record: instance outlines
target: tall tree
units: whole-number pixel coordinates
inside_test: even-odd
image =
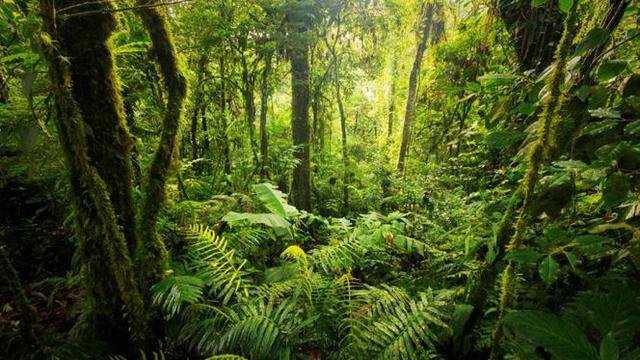
[[[291,7],[289,25],[292,29],[288,44],[289,59],[291,66],[292,114],[291,118],[292,140],[295,148],[294,157],[297,163],[293,170],[292,185],[292,202],[298,209],[311,210],[310,157],[309,141],[310,137],[309,120],[309,37],[308,31],[311,24],[309,10],[304,1],[296,1]]]
[[[165,186],[174,157],[177,153],[179,138],[178,134],[182,116],[182,109],[187,90],[186,81],[180,70],[174,44],[165,17],[159,10],[157,0],[137,0],[137,13],[140,17],[150,37],[155,57],[160,69],[168,95],[160,142],[153,159],[148,175],[140,222],[140,233],[142,241],[139,241],[136,256],[137,264],[140,268],[141,287],[144,292],[148,291],[155,280],[159,277],[166,258],[166,250],[162,241],[157,234],[157,222],[159,213],[166,196],[166,190]]]
[[[439,6],[434,3],[423,4],[423,10],[421,35],[419,41],[409,80],[409,85],[405,113],[401,145],[397,167],[398,172],[403,172],[405,167],[405,163],[410,141],[412,126],[416,113],[416,98],[418,82],[418,78],[420,71],[422,61],[428,42],[433,25],[434,13]]]
[[[111,343],[117,349],[127,348],[129,327],[133,338],[139,340],[147,333],[144,303],[138,289],[130,251],[136,245],[127,242],[135,235],[135,220],[131,198],[130,139],[124,119],[110,44],[111,36],[116,25],[111,1],[78,4],[74,1],[55,2],[51,0],[40,0],[43,23],[42,41],[55,101],[56,123],[69,174],[75,210],[75,228],[79,241],[77,258],[82,266],[85,307],[75,333],[83,337],[102,339]],[[57,16],[56,6],[70,9],[65,17]],[[74,59],[70,66],[65,59]],[[128,315],[124,316],[123,305]],[[125,224],[134,228],[125,228]]]

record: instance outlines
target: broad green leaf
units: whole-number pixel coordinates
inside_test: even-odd
[[[544,5],[549,1],[547,0],[531,0],[531,6],[534,7],[539,7]]]
[[[628,66],[628,62],[625,60],[607,60],[600,65],[598,69],[597,74],[599,81],[604,82],[609,80],[617,76],[625,70]]]
[[[613,129],[617,126],[619,122],[613,119],[606,119],[601,121],[591,123],[586,126],[582,129],[582,135],[600,135],[605,133]]]
[[[604,44],[608,41],[610,35],[609,32],[601,28],[595,28],[588,32],[587,34],[577,46],[576,49],[576,55],[581,55]]]
[[[609,332],[603,339],[600,345],[599,354],[600,352],[600,360],[619,360],[619,350],[618,346],[615,341],[611,332]]]
[[[536,251],[530,248],[523,248],[510,251],[505,255],[505,259],[518,263],[523,264],[535,264],[542,255]]]
[[[271,212],[284,218],[286,218],[298,214],[298,210],[293,206],[286,203],[286,195],[279,190],[273,185],[269,183],[261,183],[253,186],[253,189],[265,207]]]
[[[234,223],[243,221],[247,221],[251,224],[262,224],[272,228],[279,234],[285,234],[290,227],[290,223],[282,217],[276,214],[258,214],[246,213],[228,212],[221,220],[230,223]]]
[[[621,118],[621,115],[619,111],[614,110],[606,108],[597,108],[599,109],[589,110],[590,115],[594,117],[601,118],[612,118],[616,119],[617,118]]]
[[[505,324],[514,330],[517,335],[525,338],[534,343],[534,345],[543,347],[547,351],[552,354],[555,359],[572,360],[594,360],[598,359],[598,355],[593,345],[591,345],[584,333],[572,323],[564,320],[555,315],[539,311],[517,311],[508,314],[504,320]]]
[[[563,252],[569,263],[572,269],[575,271],[577,268],[578,263],[580,262],[576,256],[576,255],[571,252],[563,251],[565,252]]]
[[[630,123],[625,126],[624,131],[625,135],[636,135],[640,133],[640,120],[637,120]]]
[[[558,0],[559,9],[565,13],[568,13],[572,6],[574,0]]]
[[[530,115],[534,113],[535,111],[535,106],[532,104],[528,102],[523,102],[518,106],[517,111],[525,115]]]
[[[607,237],[596,235],[581,235],[573,239],[574,244],[575,243],[578,250],[585,253],[596,253],[604,251],[604,245],[609,243],[610,239]]]
[[[614,172],[605,180],[602,187],[603,205],[606,208],[611,208],[620,204],[626,199],[631,187],[629,177],[621,172]]]
[[[539,273],[543,281],[548,285],[552,284],[556,280],[558,276],[559,266],[557,262],[553,258],[550,254],[547,257],[543,259],[538,268]]]

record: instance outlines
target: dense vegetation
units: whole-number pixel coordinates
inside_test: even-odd
[[[0,358],[107,359],[520,359],[633,360],[640,357],[640,0],[1,0],[0,15]]]

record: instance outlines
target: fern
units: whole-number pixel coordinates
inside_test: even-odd
[[[361,305],[352,321],[352,329],[349,347],[361,357],[375,357],[381,359],[411,359],[420,358],[434,349],[438,336],[447,330],[446,317],[443,311],[446,305],[443,301],[438,300],[429,293],[420,293],[418,299],[411,298],[404,290],[389,286],[381,288],[369,287],[356,293],[357,300]]]
[[[204,281],[205,285],[210,286],[215,295],[223,304],[227,304],[234,296],[239,299],[248,297],[251,284],[243,268],[248,261],[236,257],[234,249],[230,249],[227,242],[224,238],[217,236],[212,230],[205,226],[196,225],[191,227],[193,244],[191,245],[191,249],[196,265],[198,272],[198,276]]]
[[[159,305],[165,312],[171,316],[178,314],[184,304],[195,303],[202,299],[204,283],[200,278],[192,276],[169,276],[157,284],[152,287],[154,305]]]
[[[265,303],[260,300],[243,304],[223,310],[222,315],[225,319],[224,332],[215,345],[214,352],[239,350],[253,358],[268,358],[273,354],[290,354],[292,349],[300,338],[300,332],[311,325],[314,318],[303,320],[301,313],[295,302],[286,301],[276,304],[271,302]]]

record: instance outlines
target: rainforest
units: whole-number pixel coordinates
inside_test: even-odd
[[[456,360],[640,360],[640,0],[0,0],[0,359],[210,360],[433,359]]]

